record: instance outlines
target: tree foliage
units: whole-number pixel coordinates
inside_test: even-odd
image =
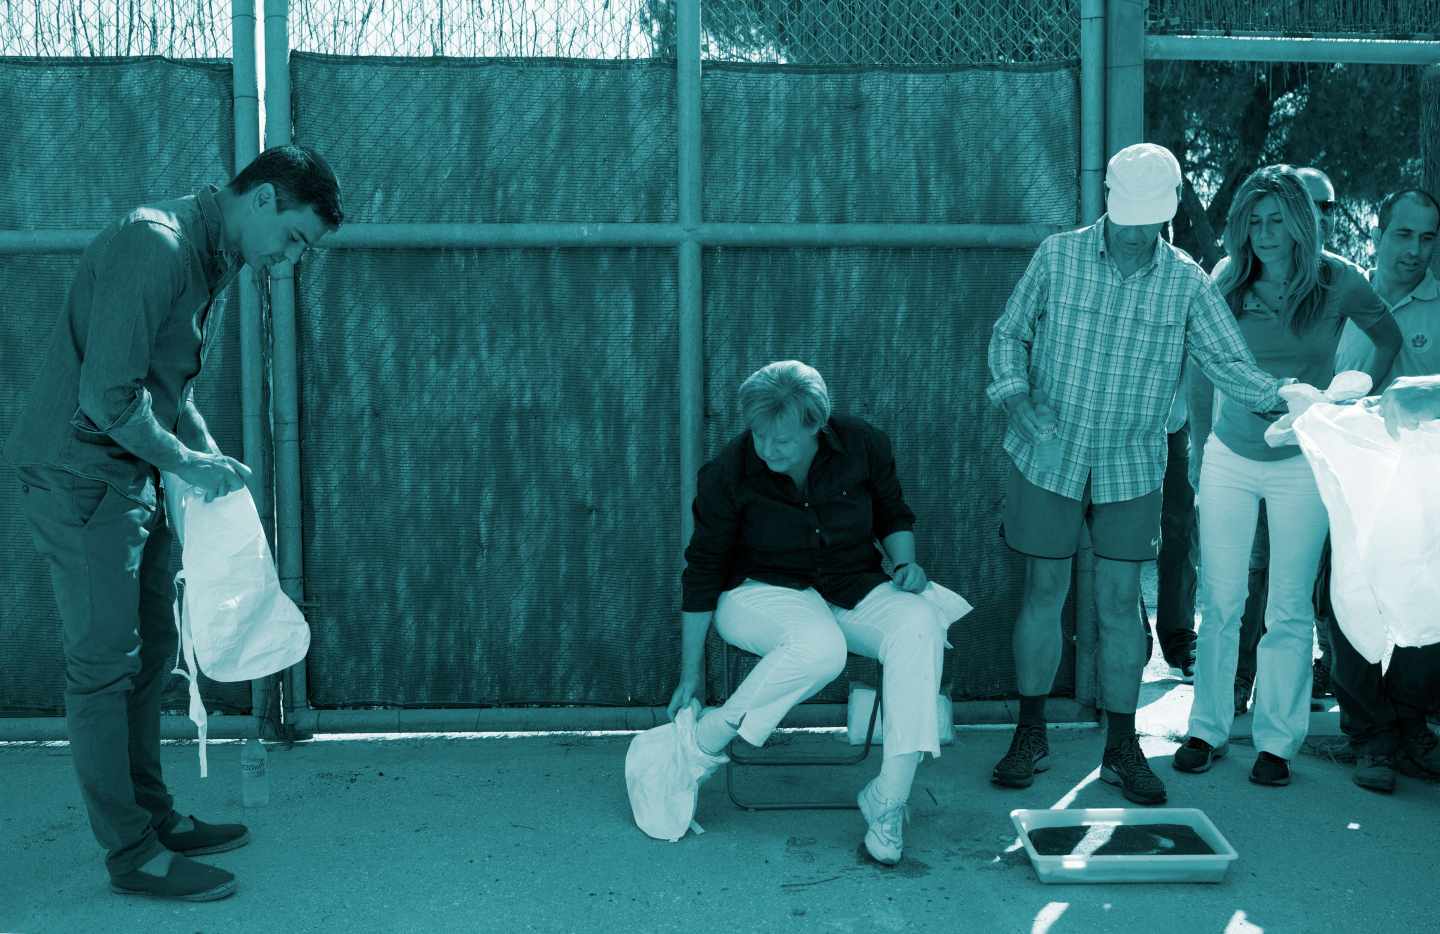
[[[1146,67],[1146,137],[1173,150],[1181,161],[1187,181],[1183,210],[1176,222],[1176,242],[1208,265],[1219,257],[1219,237],[1236,190],[1250,172],[1264,165],[1281,162],[1319,168],[1333,180],[1340,204],[1331,248],[1361,263],[1367,259],[1367,237],[1377,203],[1392,190],[1419,185],[1422,173],[1420,134],[1421,69],[1411,67],[1331,65],[1266,65],[1214,62],[1164,62]]]

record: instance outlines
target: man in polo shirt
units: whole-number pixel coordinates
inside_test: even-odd
[[[1440,695],[1440,645],[1395,648],[1387,668],[1366,662],[1331,620],[1332,684],[1343,714],[1342,723],[1358,756],[1352,780],[1363,788],[1389,793],[1396,787],[1396,770],[1421,778],[1440,779],[1440,743],[1424,719]],[[1390,195],[1381,203],[1378,226],[1373,231],[1376,265],[1370,276],[1375,291],[1388,306],[1402,334],[1403,344],[1385,380],[1375,388],[1382,394],[1381,409],[1392,432],[1418,424],[1428,410],[1425,401],[1430,389],[1422,382],[1407,380],[1396,386],[1397,379],[1440,375],[1440,283],[1429,269],[1440,227],[1440,204],[1427,192],[1410,188]],[[1366,368],[1372,349],[1371,342],[1352,324],[1346,323],[1337,352],[1336,370]]]
[[[37,549],[49,566],[63,631],[67,727],[74,765],[95,836],[106,851],[112,891],[197,901],[225,897],[235,889],[234,875],[186,857],[234,849],[250,839],[242,824],[212,825],[176,812],[161,773],[159,700],[177,649],[168,563],[173,540],[158,487],[160,471],[169,471],[202,490],[207,500],[239,490],[250,477],[249,468],[219,450],[193,400],[193,384],[220,328],[224,291],[244,263],[258,274],[278,263],[294,263],[308,247],[342,222],[337,180],[322,158],[303,146],[268,149],[222,189],[209,186],[192,195],[140,206],[102,231],[83,253],[27,402],[3,451],[3,460],[18,468],[22,503]]]
[[[988,357],[993,380],[986,393],[1010,418],[1003,445],[1013,461],[1003,518],[1003,536],[1010,547],[1026,556],[1026,587],[1013,641],[1022,712],[1010,748],[991,774],[996,784],[1026,788],[1049,763],[1043,706],[1061,659],[1061,610],[1066,597],[1081,523],[1088,520],[1096,559],[1095,592],[1100,628],[1100,695],[1109,722],[1100,776],[1138,804],[1165,802],[1165,786],[1150,768],[1133,731],[1144,656],[1144,633],[1135,625],[1141,563],[1157,557],[1167,421],[1185,357],[1189,356],[1231,398],[1260,413],[1279,414],[1281,382],[1257,367],[1230,310],[1202,268],[1159,235],[1175,213],[1181,177],[1178,163],[1168,149],[1139,143],[1117,153],[1107,165],[1107,214],[1090,227],[1049,237],[1040,245],[993,331]]]

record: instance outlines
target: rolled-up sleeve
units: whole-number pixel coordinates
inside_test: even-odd
[[[740,527],[740,518],[734,491],[726,481],[724,472],[717,463],[712,462],[702,467],[697,479],[697,493],[692,506],[694,529],[685,553],[686,566],[682,574],[682,610],[686,612],[705,612],[714,610],[730,576]]]
[[[1048,288],[1051,241],[1047,239],[1040,245],[1008,300],[1004,311],[994,326],[988,349],[988,362],[992,380],[986,390],[988,399],[997,407],[1003,405],[1006,399],[1019,395],[1026,395],[1030,392],[1029,375],[1030,355],[1035,335],[1035,324],[1048,298]]]
[[[878,429],[871,427],[866,436],[869,477],[872,496],[873,522],[873,534],[882,540],[893,533],[912,530],[917,518],[904,500],[897,474],[892,445],[887,435]]]
[[[1199,289],[1191,300],[1186,332],[1187,352],[1211,383],[1228,397],[1256,412],[1269,412],[1280,405],[1279,381],[1258,366],[1234,318],[1234,314],[1212,282],[1202,278]]]
[[[150,395],[144,384],[157,334],[184,287],[187,265],[184,249],[175,232],[157,224],[142,221],[123,226],[104,247],[96,262],[93,298],[84,344],[79,381],[79,408],[74,417],[76,428],[104,434],[153,417]]]

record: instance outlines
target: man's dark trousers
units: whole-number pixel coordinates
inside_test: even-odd
[[[1188,478],[1188,425],[1169,435],[1167,464],[1162,491],[1161,540],[1157,563],[1158,588],[1155,629],[1164,656],[1171,664],[1185,660],[1193,651],[1195,642],[1196,559],[1198,550],[1195,495]]]
[[[171,816],[173,801],[162,779],[160,756],[160,700],[166,677],[174,664],[177,636],[173,616],[173,583],[168,574],[172,540],[153,481],[147,483],[145,499],[154,501],[153,509],[131,500],[104,483],[50,468],[21,468],[21,503],[31,527],[35,546],[48,565],[62,624],[66,679],[66,718],[72,756],[95,837],[108,852],[107,869],[113,877],[138,868],[163,850],[155,829]]]
[[[1356,752],[1380,755],[1393,754],[1407,734],[1425,729],[1425,713],[1435,710],[1440,696],[1440,644],[1418,647],[1396,647],[1383,675],[1380,663],[1370,663],[1356,651],[1333,618],[1330,623],[1331,674],[1334,691],[1342,711],[1342,726]]]

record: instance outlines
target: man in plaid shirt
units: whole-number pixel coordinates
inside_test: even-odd
[[[1003,445],[1013,461],[1002,522],[1006,544],[1026,557],[1026,585],[1013,643],[1022,713],[1009,750],[991,774],[996,784],[1027,788],[1049,760],[1043,708],[1061,658],[1061,616],[1082,521],[1088,522],[1096,560],[1095,591],[1101,636],[1101,701],[1109,720],[1100,776],[1138,804],[1164,803],[1165,786],[1149,767],[1135,734],[1134,717],[1144,663],[1145,634],[1136,624],[1141,562],[1155,560],[1159,537],[1161,486],[1167,458],[1166,423],[1187,354],[1229,398],[1257,412],[1279,415],[1281,381],[1257,367],[1232,312],[1201,267],[1159,235],[1176,211],[1181,174],[1173,154],[1154,144],[1136,144],[1117,153],[1107,165],[1107,213],[1090,227],[1049,237],[1040,245],[993,330],[989,351],[989,400],[1006,410],[1009,422]]]

